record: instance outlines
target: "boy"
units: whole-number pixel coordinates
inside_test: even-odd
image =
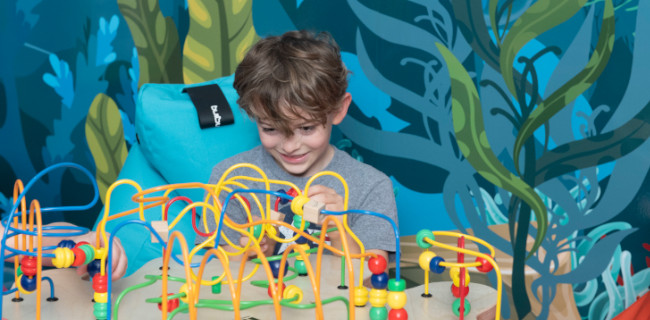
[[[292,31],[279,36],[262,39],[252,47],[236,70],[234,84],[239,96],[238,105],[257,123],[261,146],[224,160],[213,168],[209,183],[216,184],[225,170],[236,163],[251,163],[261,168],[269,179],[288,181],[301,188],[305,186],[310,177],[321,171],[332,171],[341,175],[349,186],[349,198],[348,209],[368,210],[386,215],[397,223],[396,205],[391,181],[386,175],[373,168],[354,159],[346,153],[329,144],[332,126],[340,123],[347,113],[352,97],[346,92],[348,71],[342,62],[339,47],[328,33],[313,33],[305,31]],[[395,237],[390,223],[380,218],[368,215],[348,214],[348,225],[364,245],[366,251],[382,255],[388,262],[388,253],[395,251]],[[308,197],[326,205],[325,210],[343,211],[344,188],[339,180],[327,175],[317,178],[309,189]],[[226,210],[229,217],[238,224],[247,222],[245,213],[237,201],[230,201]],[[265,255],[280,254],[288,246],[265,238],[260,245]],[[232,242],[245,244],[248,240],[237,232],[224,226],[222,230]],[[230,175],[260,177],[256,171],[246,168],[236,170]],[[288,203],[277,210],[285,214],[285,222],[291,224],[294,218]],[[340,248],[342,243],[339,232],[329,232],[332,247]],[[281,227],[278,234],[282,238],[291,238],[294,231]],[[207,220],[211,232],[216,228],[213,212],[208,212]],[[250,189],[266,189],[262,183],[245,181]],[[353,253],[359,253],[360,249],[349,235],[348,242]],[[220,244],[227,250],[234,250],[222,240]],[[202,242],[205,238],[198,236],[197,243]],[[252,208],[255,213],[259,216],[259,209]],[[258,194],[260,200],[266,195]],[[321,229],[311,224],[312,229]],[[271,186],[280,189],[277,185]]]

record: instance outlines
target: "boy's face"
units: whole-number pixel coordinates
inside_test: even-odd
[[[334,151],[329,142],[333,125],[339,124],[345,117],[351,98],[347,92],[337,112],[329,116],[326,124],[322,125],[318,120],[305,120],[296,116],[291,122],[293,136],[287,136],[262,119],[257,122],[260,140],[264,148],[271,154],[274,159],[284,170],[292,175],[309,177],[323,170],[333,157]]]

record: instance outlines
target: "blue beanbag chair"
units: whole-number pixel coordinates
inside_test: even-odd
[[[193,85],[175,84],[144,84],[140,89],[136,106],[136,119],[135,124],[138,142],[132,146],[118,179],[130,179],[139,184],[143,190],[162,185],[191,182],[207,183],[213,166],[223,159],[252,148],[260,143],[256,126],[237,105],[238,95],[232,86],[234,75],[202,83]],[[139,218],[136,213],[131,215],[110,221],[106,226],[107,232],[117,232],[116,236],[120,238],[128,259],[127,275],[131,274],[150,260],[161,256],[161,247],[159,243],[151,244],[151,234],[142,226],[135,224],[125,224],[119,230],[114,229],[123,222]],[[184,89],[204,85],[218,84],[230,106],[234,117],[234,124],[202,129],[199,125],[197,110]],[[133,187],[125,183],[119,186],[112,192],[108,208],[110,216],[135,208],[139,205],[130,199],[138,191]],[[182,232],[191,248],[196,233],[192,230],[191,210],[182,219],[171,231],[177,230]],[[185,189],[172,192],[168,197],[185,196],[195,202],[203,200],[204,193],[203,189]],[[182,201],[176,201],[168,208],[170,223],[187,204]],[[148,222],[162,219],[162,211],[160,207],[145,210],[145,217]],[[180,247],[176,243],[174,253],[180,253]],[[103,210],[94,228],[104,215]],[[162,195],[161,191],[152,196]]]

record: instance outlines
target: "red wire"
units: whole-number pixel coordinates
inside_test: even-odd
[[[464,290],[466,286],[465,281],[465,273],[467,272],[466,268],[462,267],[461,266],[460,271],[459,291],[460,301],[459,320],[463,320],[464,316],[465,308],[465,299]],[[464,238],[462,235],[458,240],[458,247],[464,250]],[[464,254],[459,251],[457,255],[458,259],[458,263],[464,263]]]
[[[169,207],[175,202],[181,200],[186,202],[189,204],[193,204],[192,200],[187,197],[183,196],[177,196],[172,199],[167,203],[163,214],[163,218],[165,221],[167,220],[168,212]],[[201,236],[204,237],[210,237],[214,232],[207,234],[202,232],[197,228],[196,223],[196,207],[192,208],[192,226],[195,232]]]

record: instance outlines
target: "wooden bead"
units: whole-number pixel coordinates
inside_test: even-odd
[[[368,262],[368,267],[370,271],[374,274],[380,274],[385,272],[387,267],[387,262],[385,258],[383,256],[377,255],[378,256],[369,259]]]

